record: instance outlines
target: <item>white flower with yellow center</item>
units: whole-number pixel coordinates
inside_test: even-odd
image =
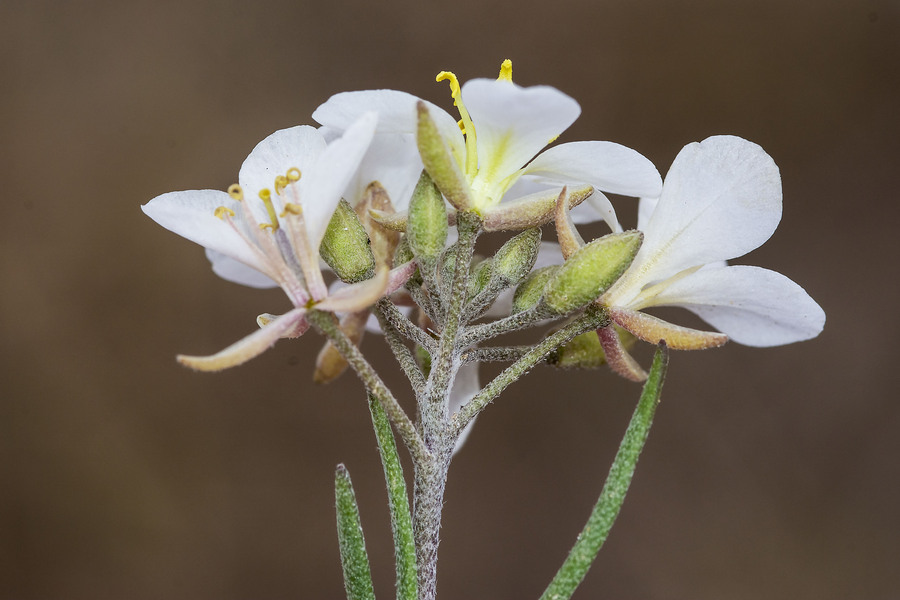
[[[282,337],[297,337],[309,328],[304,314],[310,309],[343,312],[360,310],[370,305],[387,290],[389,275],[386,268],[380,268],[373,278],[329,294],[319,267],[319,248],[332,215],[372,140],[378,117],[369,111],[348,127],[343,136],[329,143],[316,128],[300,126],[275,132],[257,145],[241,166],[238,183],[231,186],[227,193],[215,190],[195,190],[162,194],[141,207],[144,212],[162,226],[205,247],[217,274],[232,281],[257,287],[280,286],[296,308],[280,316],[263,315],[259,319],[260,329],[219,353],[207,357],[179,356],[179,362],[200,370],[218,370],[237,365],[258,355]]]
[[[508,60],[503,63],[499,79],[472,79],[461,87],[454,73],[441,72],[436,79],[449,81],[454,102],[461,117],[459,121],[447,112],[408,93],[391,90],[376,90],[340,93],[332,97],[313,113],[313,118],[327,128],[343,131],[365,111],[373,110],[379,113],[378,135],[406,136],[418,133],[420,151],[423,147],[420,110],[424,107],[450,160],[459,184],[451,191],[423,151],[424,164],[449,200],[455,207],[476,211],[484,217],[486,229],[501,229],[539,200],[549,208],[538,216],[549,220],[560,187],[568,184],[572,198],[584,199],[594,192],[589,201],[614,230],[620,229],[611,204],[599,190],[635,197],[656,197],[662,184],[659,173],[649,160],[633,150],[612,142],[596,141],[570,142],[540,152],[569,127],[580,115],[580,107],[574,99],[554,88],[547,86],[520,87],[512,82],[511,64]],[[553,185],[556,189],[519,198],[508,198],[507,193],[516,183]],[[579,185],[587,190],[579,194],[573,192]]]
[[[658,199],[642,199],[639,206],[638,229],[643,232],[644,242],[627,271],[597,302],[608,308],[612,321],[642,340],[654,343],[665,341],[670,348],[690,350],[719,346],[729,339],[748,346],[767,347],[813,339],[822,331],[826,317],[822,309],[798,284],[776,272],[755,266],[727,265],[725,261],[742,256],[761,245],[774,233],[782,214],[781,178],[775,162],[757,145],[735,136],[718,136],[687,145],[675,158]],[[622,348],[613,326],[598,331],[611,368],[636,380],[646,376]],[[690,310],[723,333],[700,331],[675,325],[641,311],[658,306],[677,306]],[[556,218],[565,256],[580,242],[565,218]]]

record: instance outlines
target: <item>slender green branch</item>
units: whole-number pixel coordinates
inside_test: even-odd
[[[663,342],[658,349],[640,399],[620,446],[598,500],[584,528],[562,566],[543,594],[540,600],[568,600],[582,581],[606,539],[618,515],[629,487],[640,454],[647,438],[660,397],[668,362],[668,352]]]
[[[541,306],[532,308],[498,320],[474,326],[468,329],[460,339],[460,347],[469,347],[491,338],[524,328],[553,316],[544,311]]]
[[[333,314],[312,309],[307,314],[308,321],[329,338],[341,354],[354,370],[363,382],[368,392],[379,400],[413,457],[423,461],[429,459],[430,453],[414,425],[397,400],[359,350],[340,329]]]
[[[436,342],[429,334],[413,323],[387,298],[382,298],[376,305],[376,314],[381,313],[385,319],[387,319],[395,330],[400,334],[424,348],[431,353],[436,350]]]
[[[396,445],[388,418],[378,400],[370,395],[369,406],[384,470],[388,495],[395,552],[397,600],[417,600],[417,576],[415,544],[409,502],[405,480]]]
[[[403,341],[392,320],[387,315],[388,309],[383,304],[394,305],[389,301],[384,299],[375,306],[375,312],[386,340],[394,355],[410,382],[414,391],[420,390],[425,384],[425,379],[409,348]]]
[[[556,348],[583,332],[594,329],[609,321],[608,314],[603,310],[591,305],[582,316],[552,334],[536,345],[522,357],[503,371],[468,402],[461,409],[452,419],[453,432],[456,437],[468,423],[509,385],[527,372]]]
[[[515,361],[521,358],[534,348],[534,346],[515,346],[501,347],[490,347],[478,348],[467,351],[461,357],[464,363],[477,362],[502,361]]]

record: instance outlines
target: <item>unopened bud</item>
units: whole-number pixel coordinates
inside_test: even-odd
[[[514,286],[519,284],[530,272],[536,260],[541,240],[541,229],[536,227],[526,230],[507,241],[497,252],[493,260],[493,275],[502,281],[504,287]]]
[[[407,228],[407,239],[414,255],[425,260],[435,260],[444,249],[448,233],[448,226],[446,206],[440,192],[427,172],[423,172],[417,184],[410,201]]]
[[[490,281],[492,273],[492,259],[488,258],[483,260],[474,266],[468,280],[468,297],[473,298],[486,288]]]
[[[354,210],[345,200],[341,200],[332,216],[321,243],[319,251],[321,257],[334,271],[341,280],[350,283],[354,283],[366,280],[373,276],[375,267],[375,259],[370,247],[369,239],[364,228]]]
[[[547,283],[553,276],[560,267],[559,265],[552,265],[535,270],[526,277],[516,290],[513,298],[511,314],[515,314],[532,308],[538,304],[542,297]]]
[[[549,364],[561,368],[574,368],[585,369],[598,368],[607,361],[597,333],[594,329],[575,337],[567,343],[553,351],[546,359]]]
[[[568,314],[586,305],[596,299],[610,287],[625,272],[632,262],[642,243],[643,235],[639,230],[619,233],[613,233],[592,241],[573,253],[548,282],[544,292],[544,302],[549,309],[557,314]]]

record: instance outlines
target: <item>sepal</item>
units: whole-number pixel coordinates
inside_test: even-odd
[[[586,305],[596,299],[611,286],[629,267],[641,245],[643,236],[638,230],[620,233],[613,233],[592,241],[573,253],[548,282],[544,292],[544,302],[550,310],[559,315],[568,314]]]
[[[430,115],[427,105],[420,100],[417,104],[417,143],[424,167],[437,186],[451,204],[459,210],[468,210],[472,205],[469,195],[469,184],[451,155],[440,134],[439,129]]]

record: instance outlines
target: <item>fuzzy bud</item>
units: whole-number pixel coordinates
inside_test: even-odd
[[[343,282],[354,283],[372,278],[375,268],[375,259],[370,247],[369,239],[364,228],[354,210],[345,200],[341,200],[336,209],[325,232],[319,251],[321,257],[334,271]]]
[[[440,192],[428,174],[423,172],[417,184],[410,201],[407,228],[407,237],[411,249],[415,257],[430,261],[436,259],[444,249],[448,233],[448,226],[446,206]]]
[[[642,243],[643,234],[637,230],[606,235],[587,244],[573,253],[548,282],[544,292],[544,303],[555,314],[568,314],[590,303],[612,286],[631,264]]]

